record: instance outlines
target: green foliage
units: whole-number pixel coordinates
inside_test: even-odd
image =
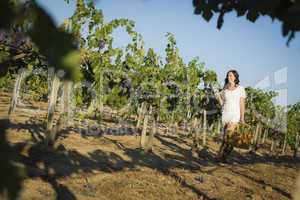
[[[113,108],[115,108],[119,109],[125,106],[127,102],[127,97],[120,95],[120,91],[121,92],[119,87],[115,87],[109,92],[110,93],[106,95],[104,99],[105,104]]]
[[[29,12],[32,19],[33,24],[28,32],[33,41],[39,46],[39,50],[41,54],[46,56],[48,61],[50,65],[54,66],[58,69],[61,69],[65,71],[65,77],[63,78],[74,80],[76,81],[80,79],[80,73],[79,69],[80,57],[75,45],[72,39],[72,35],[62,30],[56,28],[54,23],[50,16],[45,13],[37,4],[33,4]],[[60,44],[58,49],[57,44]]]
[[[27,67],[28,64],[37,65],[47,63],[52,66],[57,70],[61,69],[64,70],[65,74],[64,78],[76,81],[80,79],[81,75],[79,68],[80,58],[76,43],[74,42],[72,34],[68,33],[61,29],[56,27],[51,17],[40,7],[33,1],[31,1],[25,4],[23,2],[15,1],[8,1],[4,0],[4,2],[10,2],[5,9],[8,9],[4,13],[11,11],[10,20],[5,21],[9,24],[2,25],[7,28],[1,31],[6,34],[7,34],[9,39],[5,39],[3,43],[1,42],[0,48],[1,52],[1,58],[0,62],[1,68],[1,74],[6,73],[9,68],[14,68]]]
[[[289,106],[288,109],[287,113],[288,121],[287,128],[288,138],[288,144],[293,148],[295,148],[297,139],[297,135],[300,135],[300,102],[297,103]],[[299,144],[299,139],[298,142]]]
[[[55,27],[52,18],[33,1],[28,7],[18,1],[14,4],[9,4],[6,0],[0,2],[0,27],[9,30],[9,40],[5,43],[0,43],[0,73],[1,77],[0,86],[7,87],[10,77],[3,77],[9,69],[16,73],[19,67],[24,67],[30,70],[34,68],[41,68],[46,69],[50,66],[64,70],[66,74],[65,78],[76,81],[81,80],[81,75],[91,85],[75,87],[74,95],[77,106],[87,106],[96,114],[105,105],[119,110],[125,106],[130,106],[129,112],[135,112],[143,101],[148,107],[152,105],[154,116],[159,117],[160,121],[170,123],[179,123],[185,120],[189,121],[195,117],[200,117],[203,110],[209,111],[214,109],[219,110],[211,96],[211,86],[218,85],[217,75],[213,70],[205,69],[205,65],[196,58],[185,64],[179,52],[174,35],[168,32],[166,36],[167,40],[165,64],[151,47],[146,53],[142,36],[134,31],[134,22],[127,19],[116,19],[109,22],[105,21],[101,10],[96,9],[92,1],[77,0],[77,6],[74,14],[64,22],[60,28]],[[277,111],[284,112],[272,104],[272,99],[276,94],[272,92],[265,92],[251,88],[246,88],[248,97],[246,103],[249,110],[246,114],[246,120],[252,126],[259,122],[266,128],[267,124],[261,118],[273,119]],[[0,143],[1,152],[4,153],[0,173],[3,178],[10,173],[11,182],[6,178],[0,180],[0,192],[8,191],[9,196],[14,200],[20,190],[21,180],[17,168],[12,165],[11,149],[8,144],[6,138],[1,138]],[[46,75],[30,75],[24,82],[23,88],[27,91],[34,100],[43,99],[48,92]],[[220,7],[208,6],[210,1],[203,1],[202,7],[198,11],[208,22],[212,17],[214,13],[221,13],[218,22],[220,28],[225,13],[230,11],[230,5],[226,10],[221,2]],[[295,134],[299,132],[299,106],[294,106],[289,111],[288,141],[292,145],[295,141]],[[131,38],[131,42],[123,49],[113,47],[113,38],[112,34],[115,29],[123,27]],[[247,15],[248,19],[254,21],[259,17],[261,13],[239,9],[237,9],[239,15]],[[212,115],[208,119],[216,120],[221,115],[217,113]],[[7,128],[2,125],[7,122],[1,121],[0,126],[2,133]],[[18,33],[22,36],[22,45],[18,45]],[[288,26],[288,34],[293,34],[294,29]],[[20,27],[20,31],[15,31],[12,27]],[[86,117],[79,114],[78,118],[82,119]],[[199,87],[204,82],[204,88]],[[85,38],[83,32],[88,33]]]
[[[254,126],[255,126],[256,123],[260,122],[265,123],[269,123],[267,122],[263,122],[269,119],[273,119],[275,117],[276,113],[276,108],[272,100],[278,94],[273,91],[265,92],[262,90],[249,87],[248,87],[246,88],[245,89],[247,94],[246,103],[246,107],[248,111],[246,114],[245,118],[247,122]]]
[[[284,107],[274,104],[273,100],[277,95],[277,93],[273,91],[265,92],[263,90],[247,87],[246,90],[247,95],[246,104],[246,108],[247,108],[246,112],[245,121],[253,127],[259,124],[261,125],[263,130],[267,129],[269,133],[269,136],[275,140],[280,141],[282,145],[286,138],[290,145],[295,141],[295,134],[291,134],[291,126],[287,120],[288,113]],[[292,118],[288,120],[293,121]]]
[[[204,83],[204,84],[208,85],[206,84],[216,84],[217,82],[217,75],[215,71],[211,70],[206,70],[208,71],[205,71],[203,79]]]
[[[6,74],[5,76],[1,77],[0,78],[0,89],[5,90],[13,87],[14,81],[14,80],[11,75],[12,74]]]
[[[287,45],[295,36],[296,31],[300,31],[300,2],[297,0],[275,0],[277,1],[263,0],[258,1],[250,0],[216,0],[212,1],[200,0],[193,0],[193,4],[195,9],[194,12],[197,15],[201,15],[208,23],[214,14],[218,14],[217,27],[219,29],[221,28],[224,22],[224,16],[228,13],[234,11],[236,12],[238,17],[242,16],[246,16],[246,19],[254,23],[259,17],[264,16],[268,16],[274,21],[275,19],[280,21],[282,24],[282,33],[284,37],[288,37]]]
[[[0,28],[1,32],[11,32],[10,37],[12,46],[4,46],[8,44],[1,41],[0,50],[1,54],[0,57],[0,77],[5,76],[9,69],[14,68],[26,67],[29,63],[26,59],[33,61],[33,58],[42,58],[45,63],[48,63],[57,69],[63,69],[66,74],[65,78],[69,78],[76,81],[80,77],[79,64],[79,53],[78,51],[72,35],[56,27],[51,17],[40,7],[33,0],[26,4],[22,1],[12,0],[0,0]],[[0,127],[1,134],[0,143],[1,154],[0,177],[0,193],[7,192],[9,199],[17,199],[19,193],[21,189],[21,181],[23,180],[25,172],[15,164],[15,160],[12,148],[8,143],[6,136],[6,131],[9,120],[0,120]],[[29,48],[22,48],[18,41],[13,39],[15,36],[20,36],[20,34],[30,39],[24,42],[23,43]],[[17,27],[21,27],[21,31],[10,31]],[[21,38],[19,37],[15,37],[15,39]]]
[[[140,100],[140,102],[146,102],[156,108],[158,108],[160,104],[160,95],[159,91],[162,86],[161,85],[161,69],[159,65],[159,59],[154,50],[150,48],[147,53],[147,54],[144,58],[144,62],[143,66],[139,69],[139,85],[137,89],[140,95],[141,95]]]
[[[187,71],[186,66],[183,61],[179,53],[179,50],[177,46],[175,36],[170,33],[166,33],[167,41],[167,45],[165,50],[166,52],[166,62],[161,71],[162,87],[162,92],[164,96],[166,96],[162,105],[166,106],[164,109],[169,112],[169,116],[166,120],[171,123],[175,123],[175,121],[181,121],[184,115],[180,115],[180,111],[182,111],[182,107],[186,104],[181,97],[184,95],[186,88],[185,84],[187,76]]]
[[[23,82],[21,88],[22,86],[22,98],[29,98],[30,100],[39,101],[47,101],[48,91],[48,89],[47,76],[46,76],[42,74],[33,74],[33,73],[26,77],[26,78]]]
[[[13,5],[9,2],[11,1],[6,0],[2,0],[0,3],[0,28],[4,28],[8,27],[13,19],[13,17],[6,17],[9,16],[15,16],[15,11]]]
[[[166,49],[165,48],[166,54],[166,64],[165,64],[162,72],[163,74],[163,79],[166,81],[174,81],[179,85],[184,81],[185,77],[185,65],[179,53],[179,50],[176,44],[176,41],[174,35],[168,32],[166,36],[168,41]]]
[[[131,60],[130,67],[136,63],[137,52],[141,53],[138,48],[138,44],[141,40],[141,36],[139,35],[133,30],[134,22],[127,19],[115,19],[109,22],[105,22],[104,17],[101,10],[96,9],[92,1],[86,2],[82,0],[79,0],[74,14],[69,19],[64,22],[64,28],[71,33],[73,33],[80,45],[82,63],[81,68],[85,80],[92,83],[93,83],[90,88],[96,92],[94,99],[83,99],[84,94],[91,96],[89,93],[88,88],[82,88],[76,94],[78,101],[84,100],[82,103],[91,105],[90,106],[89,110],[97,111],[105,104],[118,108],[128,100],[128,97],[123,97],[124,88],[119,85],[126,79],[129,79],[123,75],[128,73],[124,67],[129,65],[127,61]],[[113,43],[112,32],[119,27],[124,27],[126,31],[132,38],[133,43],[128,45],[126,49],[127,53],[125,61],[122,50],[118,48],[113,48],[112,43]],[[88,30],[88,34],[86,38],[83,38],[82,33],[86,26]],[[93,103],[84,101],[92,100]]]
[[[89,90],[92,89],[87,86],[78,84],[79,85],[75,85],[75,87],[73,89],[73,103],[75,106],[84,107],[88,107],[90,102],[91,102],[92,98],[92,92]]]

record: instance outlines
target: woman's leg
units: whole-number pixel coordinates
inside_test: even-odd
[[[230,122],[232,123],[228,123],[226,127],[225,136],[225,147],[226,145],[225,152],[225,156],[227,156],[233,151],[234,147],[233,145],[229,143],[227,135],[229,131],[234,131],[235,127],[236,129],[237,123]]]
[[[223,160],[224,161],[225,161],[227,156],[232,152],[233,148],[234,147],[230,144],[229,144],[227,140],[228,140],[227,133],[228,135],[228,130],[230,130],[231,129],[233,124],[231,124],[227,123],[226,125],[225,123],[223,130],[224,130],[223,135],[223,140],[219,150],[219,153],[217,157]]]
[[[223,134],[222,143],[219,149],[219,151],[217,157],[219,158],[223,158],[224,154],[224,148],[226,145],[225,146],[226,142],[226,130],[227,124],[224,125],[222,131],[223,129]]]

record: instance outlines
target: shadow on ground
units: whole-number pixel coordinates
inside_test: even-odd
[[[55,147],[49,147],[44,144],[44,130],[42,122],[33,120],[29,120],[24,123],[11,123],[10,128],[18,131],[22,129],[29,131],[32,137],[32,142],[21,142],[14,144],[14,148],[18,153],[20,161],[26,166],[29,177],[39,177],[50,184],[55,191],[56,195],[56,199],[77,199],[72,192],[67,186],[59,183],[58,179],[71,176],[74,174],[92,174],[98,171],[109,173],[125,170],[134,170],[140,167],[145,167],[157,170],[166,175],[171,177],[180,183],[182,187],[188,188],[202,198],[207,199],[212,199],[205,193],[189,183],[176,173],[173,169],[186,169],[195,172],[206,166],[217,166],[212,170],[218,169],[219,163],[214,159],[216,155],[207,149],[202,149],[196,157],[192,155],[190,149],[181,147],[178,143],[190,146],[184,138],[158,134],[154,137],[159,141],[163,148],[168,149],[168,151],[161,153],[154,151],[150,153],[146,153],[138,148],[130,148],[121,143],[117,140],[106,137],[102,137],[116,145],[117,148],[121,150],[123,154],[131,158],[131,161],[126,161],[119,155],[113,152],[109,152],[98,149],[84,155],[75,150],[68,150],[62,144]],[[229,160],[228,166],[232,164],[245,165],[256,163],[265,163],[267,162],[276,164],[289,163],[295,164],[299,163],[299,160],[291,159],[291,157],[280,157],[249,155],[240,154],[235,151]],[[252,180],[264,186],[269,186],[261,180],[254,178],[241,171],[232,170],[232,172],[238,175]],[[274,186],[270,186],[275,190],[290,199],[291,195],[287,192]],[[65,129],[62,135],[67,138],[68,133],[71,129]]]

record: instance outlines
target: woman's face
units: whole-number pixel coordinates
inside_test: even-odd
[[[227,76],[229,83],[234,83],[235,79],[235,77],[233,73],[231,72],[228,73],[228,78]]]

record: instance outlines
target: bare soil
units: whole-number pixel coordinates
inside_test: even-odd
[[[270,155],[268,143],[256,154],[251,154],[236,148],[226,164],[219,163],[215,158],[221,140],[208,140],[208,147],[195,153],[191,153],[192,140],[181,130],[176,134],[166,133],[163,127],[159,128],[155,138],[154,147],[152,153],[145,153],[139,149],[140,136],[127,135],[123,136],[104,135],[97,137],[83,137],[75,125],[61,131],[54,147],[47,147],[43,142],[45,131],[46,103],[33,102],[32,105],[27,104],[18,107],[15,113],[11,117],[7,136],[11,144],[17,151],[20,162],[24,164],[27,170],[28,176],[23,183],[23,189],[19,199],[55,199],[120,200],[126,199],[130,200],[179,199],[229,199],[268,199],[272,200],[291,199],[294,189],[295,182],[299,171],[299,159],[292,158],[292,153],[288,151],[286,155],[281,155],[277,152]],[[9,101],[9,94],[0,93],[0,117],[6,117]],[[102,120],[100,123],[107,128],[120,126],[115,122]]]

